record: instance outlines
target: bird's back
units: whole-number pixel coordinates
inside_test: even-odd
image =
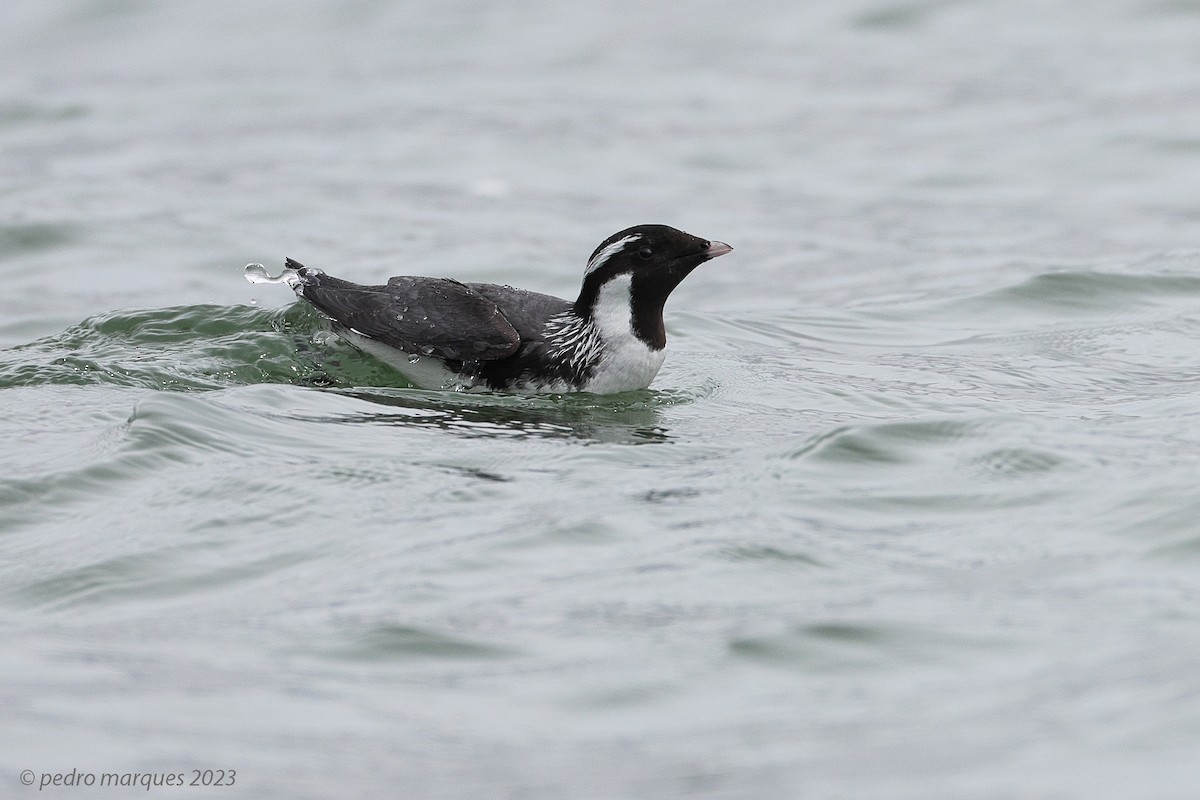
[[[543,340],[545,323],[553,317],[571,310],[573,303],[557,297],[503,285],[484,283],[465,283],[467,287],[495,305],[504,317],[518,333],[523,342]]]

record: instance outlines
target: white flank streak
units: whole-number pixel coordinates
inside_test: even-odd
[[[624,248],[628,244],[642,239],[640,234],[633,234],[614,242],[601,250],[589,261],[585,270],[585,275],[589,274],[604,264],[610,257]]]
[[[568,362],[571,370],[577,374],[581,373],[585,367],[597,358],[601,349],[601,341],[594,326],[590,325],[572,312],[565,312],[551,318],[546,325],[546,334],[549,342],[548,357]]]
[[[449,370],[440,359],[433,357],[423,357],[407,353],[372,339],[352,329],[344,329],[338,330],[338,335],[359,349],[387,364],[402,374],[408,380],[419,388],[426,389],[452,389],[456,391],[470,391],[476,388],[470,379]],[[477,387],[481,392],[485,387]]]

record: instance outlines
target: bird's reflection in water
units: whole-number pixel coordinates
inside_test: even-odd
[[[460,435],[483,438],[570,438],[586,442],[632,444],[667,443],[670,437],[662,426],[658,407],[672,402],[668,394],[650,391],[632,392],[617,396],[578,395],[564,396],[519,396],[488,394],[461,394],[410,389],[364,388],[343,389],[333,391],[393,409],[388,411],[339,415],[330,422],[439,428]]]

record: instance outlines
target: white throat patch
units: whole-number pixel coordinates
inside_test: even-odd
[[[592,320],[598,332],[605,342],[609,343],[635,337],[632,328],[632,306],[631,302],[632,276],[628,274],[621,274],[605,282],[599,289],[592,311]]]
[[[585,270],[585,276],[591,273],[603,265],[610,258],[615,254],[620,251],[628,244],[639,240],[643,237],[639,234],[632,234],[610,244],[599,251],[589,261]]]
[[[600,393],[626,391],[648,387],[660,369],[665,358],[665,349],[653,350],[633,333],[631,301],[632,277],[626,273],[608,281],[600,288],[592,312],[592,321],[604,345],[603,356],[585,390]]]

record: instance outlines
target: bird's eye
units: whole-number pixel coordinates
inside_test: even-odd
[[[644,259],[650,259],[653,255],[653,250],[649,247],[642,247],[638,252],[639,256]]]

